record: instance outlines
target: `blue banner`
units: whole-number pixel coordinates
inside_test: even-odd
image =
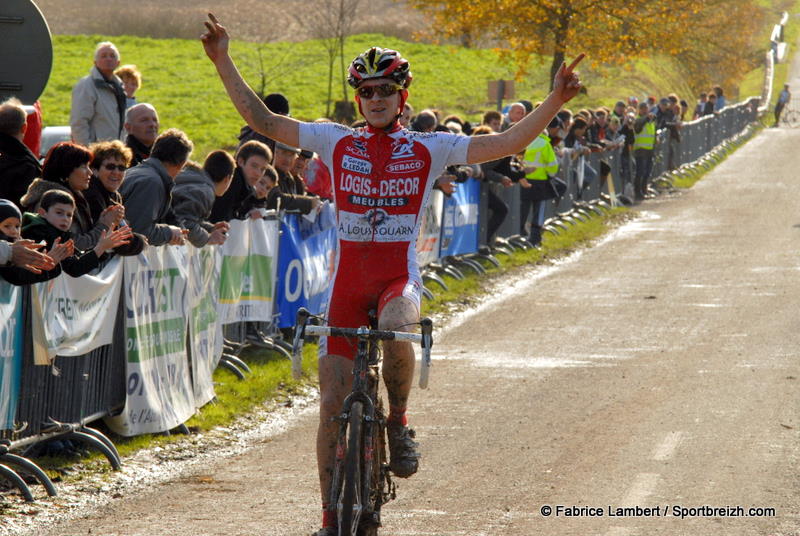
[[[478,212],[480,201],[480,181],[471,178],[466,181],[458,184],[455,192],[449,197],[445,199],[441,240],[441,257],[477,252],[479,235]]]
[[[312,314],[323,314],[327,305],[328,293],[333,274],[336,243],[336,228],[335,211],[329,203],[325,203],[313,223],[303,216],[292,214],[285,214],[282,219],[278,259],[277,286],[276,294],[279,328],[294,326],[296,311],[301,307],[306,307]]]
[[[19,395],[22,360],[22,349],[23,345],[21,292],[20,288],[0,280],[0,430],[13,429]]]

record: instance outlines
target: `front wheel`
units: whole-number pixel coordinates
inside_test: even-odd
[[[366,498],[362,497],[363,451],[363,407],[362,402],[353,402],[350,409],[347,442],[347,450],[344,463],[344,479],[342,491],[338,505],[339,531],[339,536],[357,536],[358,528],[361,515],[364,511]]]

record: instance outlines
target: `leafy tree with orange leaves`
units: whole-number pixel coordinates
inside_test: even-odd
[[[514,60],[522,75],[533,57],[552,57],[550,81],[568,53],[586,52],[593,64],[620,64],[655,51],[697,62],[696,75],[711,66],[722,67],[714,70],[717,79],[727,79],[721,73],[729,63],[739,73],[743,67],[743,60],[752,60],[749,47],[744,54],[741,47],[748,45],[759,28],[754,22],[760,20],[762,10],[754,0],[672,0],[668,2],[656,0],[410,0],[410,4],[432,16],[436,32],[467,44],[479,37],[496,45],[504,58]]]

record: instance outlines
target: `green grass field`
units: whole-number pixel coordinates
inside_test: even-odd
[[[119,47],[123,63],[135,63],[143,73],[143,85],[137,95],[139,102],[150,102],[157,108],[163,128],[176,127],[187,132],[196,145],[194,158],[201,160],[210,150],[235,147],[237,134],[243,123],[228,99],[212,65],[205,56],[199,40],[160,40],[136,37],[76,36],[57,35],[54,39],[54,67],[50,82],[42,97],[46,125],[68,125],[71,89],[77,80],[89,72],[95,43],[109,38]],[[361,34],[348,39],[345,55],[349,59],[374,44],[399,49],[411,61],[414,80],[410,102],[417,110],[429,107],[475,119],[495,105],[486,101],[488,80],[513,79],[515,67],[500,63],[493,51],[415,43],[375,34]],[[282,92],[290,99],[293,117],[310,120],[324,115],[327,86],[327,68],[324,48],[318,40],[299,43],[275,43],[262,45],[246,42],[234,42],[230,51],[245,76],[258,90],[261,72],[258,53],[261,48],[266,76],[266,92]],[[633,69],[592,67],[587,63],[581,71],[589,95],[580,95],[571,105],[575,109],[590,105],[611,104],[619,98],[629,96],[662,95],[674,91],[688,98],[688,84],[668,57],[637,62]],[[543,98],[549,89],[547,62],[530,69],[531,75],[516,83],[516,96],[534,101]],[[341,99],[343,94],[340,77],[335,84],[335,99]]]

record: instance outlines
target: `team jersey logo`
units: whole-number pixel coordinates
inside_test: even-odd
[[[359,157],[368,158],[367,147],[365,141],[359,138],[352,138],[351,143],[345,147],[346,151]]]
[[[408,140],[404,138],[400,138],[393,143],[392,148],[392,154],[391,159],[398,159],[411,157],[415,157],[414,148],[414,142]]]
[[[364,213],[356,213],[340,210],[338,231],[340,240],[359,242],[409,242],[413,240],[416,220],[416,214],[391,214],[385,210],[378,208],[373,208]]]
[[[342,160],[341,167],[346,170],[363,175],[370,175],[372,170],[372,165],[369,161],[347,155],[344,155]]]
[[[399,174],[402,173],[407,173],[421,170],[425,164],[422,160],[412,160],[388,163],[385,167],[385,171],[389,173]]]

